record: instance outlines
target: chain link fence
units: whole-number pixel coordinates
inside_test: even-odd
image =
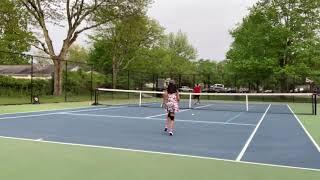
[[[312,92],[316,88],[316,84],[320,79],[320,75],[314,74],[311,78],[311,80],[304,76],[299,76],[273,77],[261,82],[247,82],[237,78],[235,74],[230,75],[226,74],[208,73],[189,74],[163,73],[154,73],[130,70],[122,70],[112,74],[112,70],[103,73],[100,68],[83,62],[76,62],[67,60],[61,61],[62,79],[62,92],[60,96],[54,96],[54,65],[51,58],[31,55],[3,52],[0,51],[0,57],[5,63],[0,64],[0,105],[35,103],[35,96],[39,99],[40,103],[44,103],[93,101],[94,95],[94,89],[98,87],[137,90],[162,91],[170,80],[175,80],[177,85],[181,91],[191,91],[195,84],[201,84],[203,92],[214,92],[211,88],[216,84],[224,84],[225,88],[223,92],[289,92],[293,93]],[[18,58],[21,65],[12,65],[12,62],[16,64]]]
[[[67,60],[61,61],[61,68],[62,92],[60,96],[54,96],[54,72],[55,67],[50,58],[23,54],[16,54],[5,52],[0,52],[0,58],[6,57],[8,63],[4,63],[0,64],[0,105],[37,103],[36,99],[41,103],[75,102],[86,101],[92,101],[94,97],[94,89],[105,85],[108,77],[94,70],[94,66],[81,62],[75,62]],[[14,65],[10,64],[10,58],[21,58],[20,62],[24,64]]]

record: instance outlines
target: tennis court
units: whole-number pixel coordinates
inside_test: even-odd
[[[209,159],[216,159],[234,162],[241,162],[319,171],[320,167],[320,148],[305,129],[298,118],[294,113],[290,104],[275,104],[261,103],[248,105],[249,109],[255,109],[255,111],[247,111],[207,110],[211,106],[218,106],[214,104],[203,103],[193,108],[183,109],[177,114],[174,136],[170,137],[163,131],[165,115],[162,108],[152,108],[141,106],[122,105],[114,106],[95,106],[84,108],[26,113],[4,114],[0,116],[0,134],[1,138],[17,139],[66,144],[102,148],[109,148],[119,150],[125,150],[149,153],[169,154],[179,156],[195,157]],[[219,106],[232,109],[232,105],[228,103],[224,103],[220,100]],[[232,104],[238,108],[240,104]]]

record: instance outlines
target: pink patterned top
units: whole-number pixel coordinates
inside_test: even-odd
[[[172,93],[174,94],[167,94],[167,100],[165,104],[165,108],[166,112],[172,112],[174,113],[179,112],[178,96],[177,98],[178,94],[176,93]]]

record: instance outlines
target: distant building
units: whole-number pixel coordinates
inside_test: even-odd
[[[0,76],[9,76],[18,79],[30,79],[31,77],[31,65],[0,65]],[[45,65],[47,66],[34,65],[33,68],[33,77],[36,79],[51,79],[54,71],[54,65]],[[79,66],[73,65],[69,65],[68,67],[68,71],[70,72],[74,72],[79,70],[80,68]]]

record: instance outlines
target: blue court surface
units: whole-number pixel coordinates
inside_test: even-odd
[[[56,142],[128,149],[193,156],[257,163],[320,170],[320,154],[318,146],[304,128],[297,117],[292,113],[270,113],[274,111],[279,110],[291,112],[290,107],[286,105],[273,105],[265,104],[263,112],[256,113],[248,112],[216,111],[193,109],[183,109],[176,116],[176,126],[173,137],[168,136],[163,130],[166,116],[164,110],[160,108],[132,107],[124,106],[98,106],[86,108],[51,111],[47,111],[28,113],[6,114],[0,116],[0,136],[33,140]]]

